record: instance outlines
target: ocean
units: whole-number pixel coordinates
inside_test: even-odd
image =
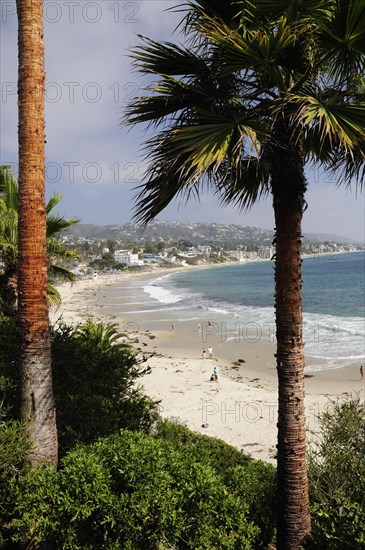
[[[260,340],[275,342],[274,291],[274,264],[268,261],[253,262],[193,270],[182,270],[159,277],[145,284],[143,288],[146,298],[143,309],[147,312],[158,312],[160,321],[182,322],[187,321],[196,323],[206,335],[216,334],[225,342],[232,340],[254,343]],[[365,347],[365,251],[344,254],[318,255],[303,258],[303,333],[305,345],[306,372],[339,368],[364,363]]]

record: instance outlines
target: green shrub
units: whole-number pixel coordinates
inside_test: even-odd
[[[88,322],[82,326],[75,328],[63,324],[52,331],[52,359],[53,379],[59,437],[59,443],[61,454],[79,442],[89,443],[100,437],[118,432],[121,428],[148,430],[157,417],[157,404],[143,394],[136,384],[138,378],[150,371],[145,365],[145,360],[138,357],[130,346],[119,342],[122,335],[118,333],[114,325],[110,326]]]
[[[9,524],[16,499],[15,494],[15,482],[24,469],[28,464],[26,459],[30,446],[28,442],[22,425],[14,420],[4,421],[0,421],[0,548],[5,547],[7,541],[9,536]]]
[[[309,481],[312,523],[312,533],[310,538],[306,541],[305,548],[350,549],[356,550],[365,547],[365,404],[360,402],[359,398],[351,399],[342,403],[338,402],[332,402],[331,408],[320,416],[320,433],[316,435],[309,452]]]
[[[223,475],[230,466],[245,465],[253,461],[251,458],[244,454],[234,447],[221,440],[205,435],[198,434],[192,431],[185,426],[168,420],[160,420],[156,425],[155,437],[170,441],[176,446],[183,448],[190,444],[195,446],[197,455],[200,455],[208,453],[214,462],[216,469]]]
[[[14,319],[0,316],[0,404],[0,418],[14,418],[19,416],[19,360],[20,354],[18,344],[16,325]]]
[[[101,439],[88,446],[80,446],[69,453],[62,461],[58,473],[44,468],[30,472],[19,481],[17,517],[13,522],[14,538],[31,537],[34,542],[47,541],[48,546],[60,549],[89,549],[93,548],[139,550],[171,548],[182,549],[250,549],[259,547],[259,529],[248,518],[248,506],[240,494],[230,490],[212,465],[204,461],[199,461],[191,448],[177,449],[170,442],[155,438],[142,433],[124,431],[121,435]]]
[[[120,342],[122,335],[112,326],[88,322],[77,328],[63,324],[51,329],[51,340],[53,382],[57,416],[60,454],[63,454],[77,442],[91,442],[99,437],[118,432],[122,428],[148,430],[157,417],[157,404],[143,394],[136,385],[137,379],[149,371],[144,359],[137,356],[130,346]],[[0,411],[0,417],[19,418],[20,397],[19,370],[20,355],[15,324],[12,319],[0,320],[0,395],[3,405]]]
[[[225,477],[227,486],[232,493],[239,496],[245,503],[248,507],[248,517],[260,530],[260,538],[256,546],[257,549],[266,548],[273,538],[276,522],[276,471],[274,467],[262,461],[253,461],[243,466],[238,466],[234,468],[230,468]]]
[[[243,500],[248,507],[248,517],[260,530],[260,536],[255,548],[266,548],[268,543],[272,540],[275,526],[276,478],[276,471],[273,466],[264,462],[254,460],[230,445],[218,439],[195,433],[184,426],[167,420],[163,420],[157,423],[155,436],[171,442],[180,449],[187,449],[198,459],[209,464],[219,473],[230,492]]]

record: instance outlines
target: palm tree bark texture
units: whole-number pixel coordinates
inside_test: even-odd
[[[56,463],[58,458],[56,419],[52,382],[51,356],[47,294],[46,220],[45,199],[45,158],[44,89],[45,83],[44,60],[43,0],[17,0],[18,26],[19,75],[18,84],[19,118],[18,138],[19,144],[19,247],[18,270],[18,316],[22,355],[21,366],[22,402],[21,406],[22,416],[26,423],[29,436],[34,445],[31,455],[33,466],[41,461]]]
[[[302,153],[296,151],[295,143],[286,150],[275,151],[272,164],[272,190],[276,229],[275,296],[276,318],[278,389],[278,459],[277,463],[278,505],[277,547],[283,549],[298,548],[303,538],[310,530],[309,500],[307,472],[304,394],[304,358],[302,334],[302,305],[301,290],[302,286],[301,265],[301,222],[305,202],[304,195],[306,188]]]

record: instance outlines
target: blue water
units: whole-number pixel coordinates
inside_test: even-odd
[[[198,324],[210,321],[218,323],[224,322],[227,329],[228,338],[234,338],[237,332],[253,339],[265,338],[273,341],[275,334],[274,299],[274,264],[267,261],[257,262],[178,272],[157,279],[145,287],[145,291],[152,297],[157,306],[173,314],[176,320],[196,320]],[[344,367],[364,361],[365,335],[365,251],[355,253],[308,257],[303,260],[303,327],[307,370],[313,370]]]

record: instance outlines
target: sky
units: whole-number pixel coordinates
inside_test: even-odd
[[[143,158],[142,148],[145,137],[143,128],[128,128],[121,123],[125,106],[147,82],[131,68],[130,49],[140,43],[139,34],[161,41],[181,42],[182,38],[175,30],[182,14],[166,9],[181,4],[181,0],[45,0],[44,7],[46,66],[46,179],[47,199],[54,193],[64,194],[58,212],[66,217],[79,219],[83,223],[93,223],[98,225],[121,224],[131,221],[133,215],[135,187],[142,183],[146,163]],[[306,173],[309,185],[306,197],[309,206],[303,217],[303,233],[329,233],[347,237],[360,242],[365,242],[364,214],[365,196],[336,186],[336,178],[321,174],[318,170],[308,169]],[[15,0],[0,0],[1,10],[0,63],[1,94],[0,115],[0,163],[10,163],[17,172],[17,24]],[[249,225],[273,230],[274,221],[270,197],[265,201],[253,206],[249,212],[240,212],[234,207],[220,208],[216,198],[208,193],[203,193],[199,202],[182,202],[178,199],[161,213],[158,219]]]

